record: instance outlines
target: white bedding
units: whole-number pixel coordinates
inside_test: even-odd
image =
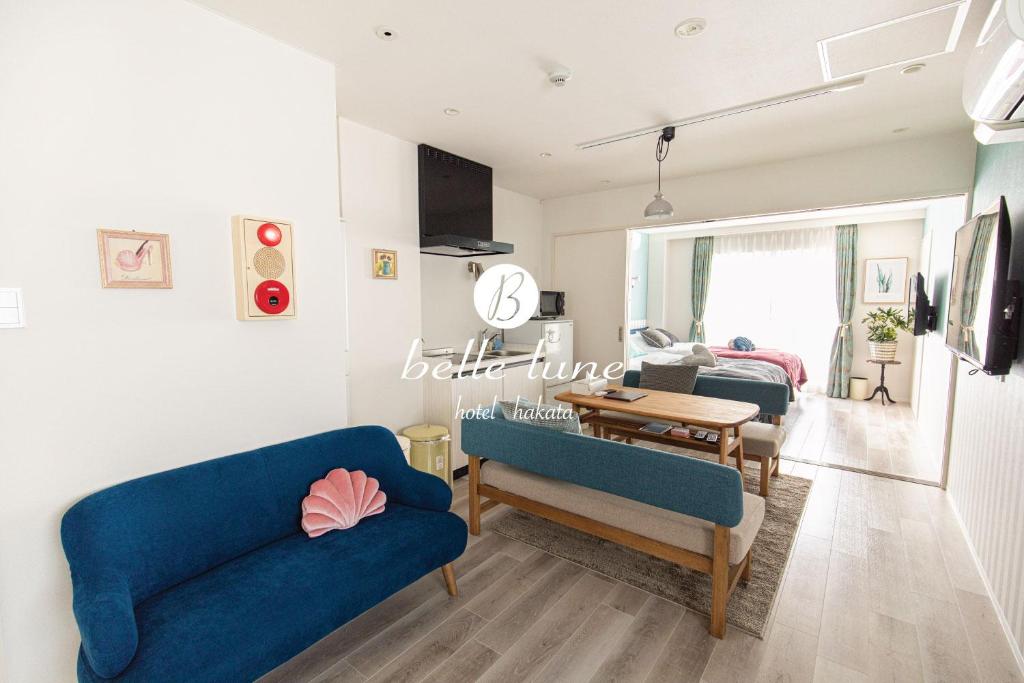
[[[652,347],[638,334],[630,335],[631,357],[629,361],[629,370],[640,370],[642,362],[658,364],[668,364],[676,362],[682,358],[693,354],[693,347],[696,343],[684,342],[679,342],[665,348]]]
[[[662,348],[655,347],[648,344],[641,335],[637,334],[630,335],[630,342],[632,347],[636,352],[645,354],[660,353],[664,353],[673,355],[677,358],[692,355],[695,343],[687,342],[678,342],[668,347]]]

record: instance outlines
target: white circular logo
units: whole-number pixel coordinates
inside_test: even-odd
[[[489,326],[504,329],[516,328],[526,322],[536,312],[539,301],[539,290],[533,278],[524,268],[511,264],[499,264],[488,268],[480,277],[475,286],[474,293],[474,306],[479,315]]]

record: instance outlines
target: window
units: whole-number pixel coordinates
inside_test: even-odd
[[[827,378],[831,345],[838,322],[835,298],[835,231],[831,227],[716,236],[704,320],[705,336],[709,345],[726,345],[729,339],[738,336],[749,337],[758,348],[774,348],[797,354],[803,360],[808,376],[807,391],[823,391]]]

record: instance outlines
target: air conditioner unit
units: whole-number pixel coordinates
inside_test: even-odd
[[[1020,137],[1024,128],[1024,0],[997,0],[984,25],[966,70],[963,91],[963,104],[968,115],[978,123],[975,134],[982,144],[1007,141],[1007,136]]]

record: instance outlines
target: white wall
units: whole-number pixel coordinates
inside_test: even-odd
[[[665,223],[758,215],[968,192],[972,184],[975,142],[969,133],[955,133],[907,140],[887,145],[865,147],[838,152],[663,181],[663,192],[675,207],[675,216]],[[602,229],[644,226],[642,211],[653,195],[655,171],[652,165],[652,183],[542,201],[544,227],[547,234]]]
[[[0,478],[0,585],[4,678],[12,683],[73,680],[79,636],[72,616],[69,574],[57,535],[61,516],[72,503],[90,492],[134,477],[345,425],[346,417],[343,347],[345,334],[343,236],[338,220],[334,68],[182,0],[95,0],[89,3],[68,1],[4,3],[0,9],[0,188],[0,286],[23,286],[29,327],[0,331],[0,426],[3,466]],[[235,320],[230,216],[245,212],[294,220],[298,320],[242,323]],[[175,288],[168,290],[108,290],[100,289],[95,230],[102,226],[170,233]]]
[[[473,307],[474,276],[466,269],[468,261],[478,261],[486,267],[500,263],[511,263],[521,266],[533,275],[542,290],[547,285],[542,279],[544,244],[542,233],[541,207],[540,200],[494,186],[493,202],[494,240],[514,244],[514,254],[461,258],[425,254],[421,255],[422,281],[423,336],[428,346],[453,346],[461,350],[485,326]]]
[[[969,134],[951,133],[838,152],[663,181],[663,192],[676,208],[672,223],[769,214],[818,208],[844,206],[968,192],[973,182],[975,142]],[[542,201],[545,240],[550,244],[555,235],[643,227],[642,212],[654,191],[653,185],[639,185]],[[558,274],[551,273],[544,278],[553,282]],[[544,265],[550,272],[552,261],[546,258]],[[681,315],[678,325],[683,323],[685,315]],[[909,400],[909,383],[905,397]]]
[[[869,311],[890,306],[906,311],[906,303],[896,304],[866,304],[863,300],[865,269],[865,260],[873,258],[908,257],[907,276],[917,272],[923,228],[923,220],[910,220],[863,224],[858,227],[857,289],[852,318],[852,332],[854,336],[854,351],[851,376],[867,377],[869,390],[879,384],[880,366],[868,363],[867,327],[861,321]],[[886,385],[895,401],[907,403],[911,398],[915,343],[912,334],[900,332],[898,336],[897,359],[901,364],[886,367]]]
[[[1024,421],[1024,345],[1019,345],[1020,350],[1009,375],[1004,378],[989,377],[981,373],[970,375],[971,366],[965,362],[958,362],[949,459],[948,491],[978,559],[992,596],[1015,644],[1018,663],[1024,671],[1024,565]],[[1024,281],[1024,142],[979,147],[976,180],[972,202],[972,215],[987,207],[1001,195],[1005,195],[1013,233],[1010,277]]]
[[[691,298],[692,284],[694,238],[668,239],[665,244],[664,291],[662,295],[665,327],[683,340],[687,340],[693,319]]]
[[[401,379],[401,373],[412,341],[421,337],[421,256],[419,252],[418,168],[416,145],[345,119],[338,119],[343,211],[347,234],[350,365],[349,370],[349,409],[352,424],[380,424],[396,430],[421,422],[423,415],[422,388],[419,382]],[[396,280],[374,279],[372,275],[372,251],[375,247],[398,251],[398,276]]]

